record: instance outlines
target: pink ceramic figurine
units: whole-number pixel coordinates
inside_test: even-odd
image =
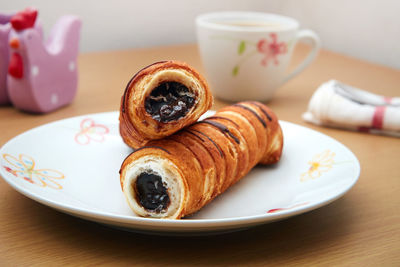
[[[8,42],[9,34],[11,27],[10,21],[13,14],[0,14],[0,105],[9,103],[9,98],[7,92],[7,72],[9,60],[9,49]]]
[[[11,29],[11,25],[10,21],[14,13],[10,13],[6,14],[6,13],[1,14],[0,12],[0,105],[9,104],[10,101],[7,90],[7,75],[8,71],[10,54],[9,41],[9,36]],[[40,23],[36,21],[34,28],[39,32],[40,36],[43,36],[42,27]]]
[[[47,41],[43,43],[41,32],[33,27],[35,23],[37,15],[37,10],[28,8],[23,11],[18,13],[11,18],[11,23],[12,27],[9,39],[9,44],[11,48],[10,54],[11,54],[8,71],[8,92],[10,99],[14,106],[22,110],[37,113],[42,113],[49,112],[72,102],[77,90],[77,61],[79,37],[81,22],[76,16],[65,16],[61,17],[53,28]]]

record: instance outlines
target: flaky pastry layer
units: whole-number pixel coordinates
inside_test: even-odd
[[[136,73],[128,83],[121,101],[120,112],[120,133],[125,143],[131,147],[136,149],[144,145],[151,140],[160,139],[171,134],[193,123],[212,106],[213,98],[205,79],[194,69],[185,63],[176,61],[162,61],[150,65]],[[166,122],[158,121],[147,112],[145,106],[146,100],[155,88],[164,82],[175,82],[184,85],[189,91],[190,95],[194,97],[194,103],[185,115],[178,119]]]
[[[131,207],[140,216],[159,218],[178,219],[197,211],[242,178],[257,164],[274,164],[280,160],[283,146],[283,134],[276,115],[266,106],[257,102],[241,102],[221,109],[212,116],[196,123],[164,139],[151,141],[144,147],[137,150],[127,157],[121,167],[121,185]],[[171,201],[162,211],[156,210],[147,210],[139,204],[139,197],[134,190],[128,190],[135,187],[135,179],[142,171],[150,173],[155,172],[162,180],[170,197]]]

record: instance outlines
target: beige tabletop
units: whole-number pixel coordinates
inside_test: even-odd
[[[400,139],[319,127],[304,123],[301,117],[313,92],[321,83],[333,78],[369,91],[390,96],[400,96],[400,71],[368,63],[327,51],[322,51],[315,62],[300,75],[283,86],[268,104],[277,114],[280,119],[296,123],[317,130],[334,138],[350,148],[359,159],[361,166],[361,175],[358,182],[346,195],[330,204],[313,211],[281,221],[252,228],[248,230],[223,235],[196,237],[164,237],[130,233],[114,229],[67,215],[35,202],[15,191],[0,178],[0,266],[56,265],[106,265],[155,266],[219,265],[223,266],[238,265],[261,266],[276,264],[287,266],[294,265],[400,266]],[[79,69],[80,77],[78,94],[73,104],[52,113],[44,115],[32,115],[17,110],[10,106],[0,108],[0,146],[16,135],[36,126],[59,119],[83,114],[118,110],[120,98],[127,82],[136,71],[147,64],[164,59],[178,59],[187,62],[201,72],[203,68],[195,45],[178,46],[83,54],[79,57]],[[307,46],[299,46],[295,52],[293,66],[303,58],[308,50]],[[216,99],[214,110],[227,104]]]

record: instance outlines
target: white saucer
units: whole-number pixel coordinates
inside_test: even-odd
[[[154,233],[164,233],[197,234],[216,231],[230,231],[279,220],[321,207],[335,200],[347,192],[356,182],[360,173],[360,166],[358,160],[350,150],[335,140],[323,134],[292,123],[280,121],[284,134],[284,151],[280,163],[272,167],[256,167],[243,179],[194,215],[181,220],[166,220],[142,218],[136,216],[129,208],[121,190],[118,171],[123,160],[132,151],[123,142],[119,134],[118,125],[118,111],[109,113],[91,114],[53,122],[30,130],[12,139],[0,149],[0,173],[4,180],[20,193],[43,204],[78,217],[133,231],[150,231]]]

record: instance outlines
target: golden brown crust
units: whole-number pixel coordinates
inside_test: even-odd
[[[190,130],[195,130],[211,139],[214,143],[218,145],[218,146],[222,152],[222,157],[225,162],[226,171],[225,172],[225,179],[221,181],[220,188],[218,189],[219,193],[224,192],[229,186],[232,182],[236,175],[238,167],[238,155],[236,150],[233,144],[229,141],[227,137],[217,129],[209,124],[201,123],[197,123],[189,127]]]
[[[249,150],[247,142],[243,134],[241,127],[231,119],[227,117],[221,116],[211,116],[203,121],[214,124],[217,123],[216,125],[220,130],[224,132],[224,134],[230,142],[234,147],[237,154],[238,154],[237,159],[237,168],[236,175],[231,182],[227,187],[231,186],[248,172],[250,162],[249,157]],[[227,128],[223,129],[220,125],[221,125]]]
[[[185,63],[177,61],[160,61],[152,64],[144,68],[134,75],[128,83],[121,100],[120,111],[120,133],[125,143],[134,149],[144,145],[150,140],[159,139],[170,135],[188,125],[193,123],[205,112],[212,106],[213,99],[207,83],[203,77],[194,69]],[[190,108],[187,114],[180,119],[167,122],[161,122],[154,119],[145,109],[145,101],[153,89],[161,83],[166,81],[171,82],[175,81],[184,84],[195,96],[195,102],[194,106]]]
[[[263,105],[258,102],[253,101],[248,103],[254,106],[256,106],[263,116],[267,123],[268,129],[268,139],[269,141],[266,148],[264,153],[260,161],[261,164],[272,164],[277,163],[280,159],[283,147],[283,135],[281,127],[280,127],[278,119],[276,115],[270,108],[265,105]]]
[[[179,135],[173,135],[168,138],[173,140],[181,144],[187,148],[192,154],[195,159],[199,162],[202,172],[204,179],[204,185],[202,195],[198,205],[203,206],[211,200],[213,193],[212,189],[214,189],[217,181],[216,174],[216,167],[212,157],[205,147],[200,144],[201,143],[197,141],[187,132],[182,131]]]
[[[194,129],[194,127],[190,127],[190,129],[184,129],[181,133],[187,133],[193,136],[193,139],[198,143],[202,145],[208,152],[210,154],[215,165],[216,174],[214,186],[214,189],[210,189],[211,191],[211,199],[218,195],[222,192],[222,187],[225,180],[226,174],[226,161],[222,150],[218,144],[206,134],[198,130]]]
[[[168,214],[168,218],[180,218],[195,212],[201,208],[242,178],[258,163],[267,164],[276,163],[280,158],[282,152],[283,142],[282,132],[276,115],[266,106],[257,102],[242,102],[231,106],[223,108],[214,115],[202,121],[198,122],[171,136],[161,140],[155,140],[148,143],[149,147],[139,149],[137,153],[131,154],[121,168],[121,182],[123,189],[126,170],[146,155],[151,155],[171,161],[179,170],[177,177],[183,181],[179,184],[185,185],[178,190],[169,187],[169,192],[183,191],[178,213]]]

